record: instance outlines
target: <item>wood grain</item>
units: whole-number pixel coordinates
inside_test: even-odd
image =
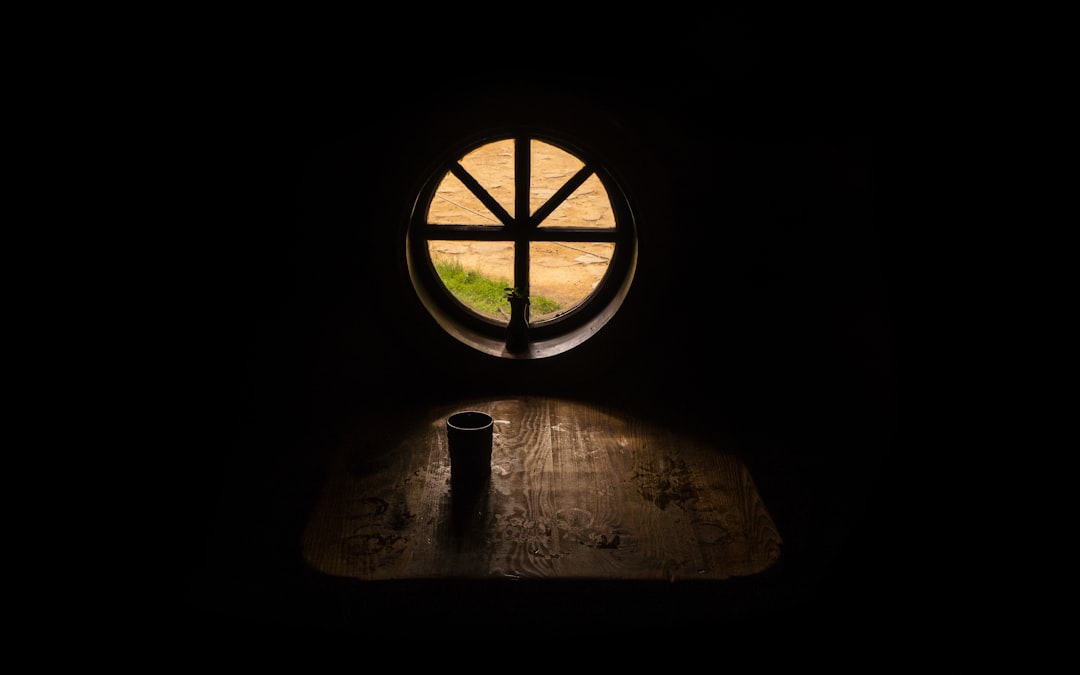
[[[528,397],[479,401],[418,411],[394,419],[358,420],[345,437],[328,474],[322,495],[313,511],[303,538],[304,559],[311,568],[327,575],[367,580],[465,578],[507,578],[713,580],[761,573],[779,560],[782,541],[745,465],[729,451],[598,406],[559,398]],[[490,484],[486,490],[475,496],[453,495],[445,430],[446,416],[461,409],[483,410],[496,418]]]

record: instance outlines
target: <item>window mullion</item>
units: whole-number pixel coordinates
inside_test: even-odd
[[[534,222],[538,224],[542,222],[594,173],[590,167],[586,165],[555,193],[549,198],[547,202],[540,207],[534,215]]]
[[[513,219],[506,211],[468,171],[458,163],[454,163],[450,168],[451,173],[463,183],[499,221],[505,224],[511,223]]]
[[[528,295],[530,284],[529,276],[530,260],[530,237],[533,226],[530,215],[531,167],[531,139],[524,135],[515,137],[514,156],[515,160],[514,179],[515,209],[512,224],[514,240],[514,286],[521,292]]]

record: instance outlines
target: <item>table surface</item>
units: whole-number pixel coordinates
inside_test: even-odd
[[[561,398],[525,397],[478,400],[357,419],[346,428],[302,538],[305,564],[325,575],[363,580],[449,579],[454,578],[651,580],[714,580],[759,574],[780,559],[781,539],[745,465],[733,451],[600,406]],[[472,498],[452,495],[445,423],[450,413],[468,409],[485,411],[495,418],[490,484]]]

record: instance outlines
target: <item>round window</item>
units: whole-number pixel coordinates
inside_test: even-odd
[[[576,143],[534,128],[490,132],[452,148],[425,179],[413,205],[407,236],[407,262],[414,289],[432,316],[451,336],[485,353],[508,358],[542,358],[567,351],[594,335],[617,311],[630,287],[637,259],[637,242],[633,212],[619,184],[600,159]]]

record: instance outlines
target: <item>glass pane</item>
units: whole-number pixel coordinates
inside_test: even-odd
[[[607,192],[599,178],[594,173],[542,222],[540,226],[561,226],[615,228],[615,222]],[[531,213],[535,213],[543,205],[585,165],[581,160],[569,153],[544,142],[533,140],[531,161],[532,181],[530,196]]]
[[[532,140],[530,144],[531,153],[530,164],[531,177],[530,194],[530,214],[534,213],[548,201],[552,195],[580,170],[585,165],[581,160],[569,153],[542,141]]]
[[[616,224],[608,195],[599,178],[594,173],[540,224],[540,227],[559,226],[614,228]]]
[[[601,242],[532,242],[530,246],[530,312],[532,321],[551,319],[583,302],[593,291],[607,272],[615,247],[615,243]]]
[[[457,178],[448,172],[438,187],[428,212],[427,222],[431,224],[444,225],[487,225],[496,226],[501,224],[495,215]]]
[[[460,161],[463,168],[513,217],[514,211],[514,141],[510,139],[487,144],[464,156]]]
[[[430,257],[443,283],[457,299],[478,313],[504,323],[509,323],[509,303],[503,296],[505,289],[512,286],[514,247],[513,242],[494,242],[433,240],[428,242]]]

